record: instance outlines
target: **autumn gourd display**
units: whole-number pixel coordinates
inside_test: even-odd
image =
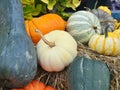
[[[119,34],[115,32],[111,33],[113,32],[105,32],[107,33],[103,35],[99,35],[97,34],[93,35],[89,41],[89,46],[92,50],[97,52],[101,54],[115,56],[120,55],[120,34]],[[107,26],[106,29],[107,31]]]
[[[114,22],[114,18],[109,14],[107,12],[100,9],[93,9],[89,12],[91,12],[96,15],[99,19],[101,23],[102,33],[104,34],[105,33],[105,29],[106,25],[110,24],[108,25],[110,25],[108,29],[108,31],[114,31],[115,27]]]
[[[100,9],[106,12],[111,15],[111,10],[106,6],[99,6],[98,9]]]
[[[90,12],[88,11],[78,11],[74,13],[68,18],[67,22],[66,29],[75,39],[78,43],[87,43],[93,34],[94,35],[96,33],[100,34],[101,33],[101,29],[100,22],[96,16]]]
[[[42,82],[40,81],[34,80],[32,81],[28,84],[25,86],[21,88],[11,89],[12,90],[56,90],[54,87],[46,85]]]
[[[62,17],[56,14],[52,13],[48,13],[48,14],[43,15],[39,17],[32,18],[31,20],[25,20],[25,24],[27,33],[32,40],[35,45],[37,44],[40,39],[41,38],[39,34],[35,32],[35,29],[42,30],[40,31],[44,34],[47,34],[49,32],[57,29],[61,30],[65,30],[66,25],[66,21],[65,20],[64,21]]]
[[[110,88],[110,74],[109,70],[107,66],[103,61],[99,60],[90,59],[82,56],[81,58],[81,56],[77,56],[74,60],[70,65],[68,68],[67,77],[68,75],[67,79],[68,85],[68,90],[109,90]]]
[[[22,6],[20,2],[20,0],[0,0],[0,22],[1,20],[0,25],[0,86],[6,87],[8,88],[17,87],[21,87],[25,85],[31,81],[32,81],[36,73],[37,69],[37,57],[35,49],[33,44],[30,39],[26,33],[24,24],[24,20],[22,10]]]
[[[36,32],[37,32],[41,35],[42,39],[40,40],[36,46],[37,53],[38,57],[38,61],[41,67],[45,70],[51,72],[56,72],[61,71],[72,62],[75,57],[76,57],[77,53],[77,44],[73,37],[67,32],[66,31],[56,30],[52,31],[47,34],[43,36],[39,31],[40,30],[36,30]]]

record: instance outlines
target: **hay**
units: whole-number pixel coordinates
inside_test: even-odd
[[[120,90],[120,57],[116,57],[101,55],[91,50],[91,49],[84,45],[80,44],[79,43],[78,50],[78,55],[87,57],[97,60],[101,60],[105,62],[108,67],[110,71],[111,76],[110,80],[111,78],[110,83],[110,90]],[[39,80],[44,82],[45,84],[50,85],[56,88],[58,89],[56,90],[68,90],[67,87],[67,68],[64,70],[60,72],[52,73],[47,72],[43,70],[39,67],[38,70],[37,74],[35,79],[39,79]]]

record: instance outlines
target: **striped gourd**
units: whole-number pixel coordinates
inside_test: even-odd
[[[110,32],[114,31],[115,27],[114,23],[114,19],[111,15],[104,11],[99,9],[92,9],[91,12],[99,18],[101,25],[102,33],[104,34],[105,33],[105,29],[108,24],[109,24],[108,32]]]
[[[101,54],[115,56],[120,55],[120,42],[119,35],[114,33],[113,32],[113,35],[111,31],[110,34],[109,32],[107,37],[104,36],[106,35],[99,35],[97,34],[93,35],[89,41],[88,46],[93,50]]]
[[[67,23],[66,29],[75,39],[78,43],[78,44],[81,43],[87,43],[93,34],[94,35],[96,33],[100,34],[101,32],[101,28],[99,19],[93,14],[91,12],[87,11],[78,11],[74,13],[68,18]]]

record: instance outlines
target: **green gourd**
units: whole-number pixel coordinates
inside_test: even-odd
[[[89,59],[84,57],[77,56],[74,60],[70,65],[68,69],[68,80],[67,78],[68,82],[68,90],[109,90],[110,82],[110,75],[109,70],[104,62],[102,61]]]
[[[13,88],[18,87],[22,87],[27,84],[31,81],[33,80],[37,70],[37,57],[35,49],[33,44],[29,37],[27,35],[25,30],[24,21],[23,15],[22,6],[20,2],[20,0],[0,0],[0,84],[2,87]]]

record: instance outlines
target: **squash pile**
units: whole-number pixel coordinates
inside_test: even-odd
[[[103,6],[101,6],[96,9],[94,9],[87,11],[78,11],[72,14],[68,19],[66,27],[66,30],[74,37],[78,44],[81,43],[85,44],[86,45],[94,51],[95,51],[100,54],[114,56],[120,56],[120,26],[120,22],[119,22],[111,16],[111,12],[110,11],[107,7]]]
[[[48,72],[59,72],[63,70],[68,67],[68,85],[69,90],[109,90],[110,73],[105,63],[101,62],[102,61],[97,61],[83,57],[79,57],[77,52],[77,48],[79,44],[83,43],[83,45],[88,45],[88,47],[97,52],[101,54],[115,56],[120,55],[120,24],[114,18],[113,19],[109,11],[109,15],[106,11],[101,10],[102,8],[98,9],[89,11],[78,11],[74,13],[69,17],[67,21],[66,21],[60,16],[56,14],[50,13],[43,15],[39,17],[32,18],[31,20],[24,20],[22,10],[22,6],[19,0],[1,0],[0,3],[0,21],[1,19],[0,26],[0,59],[1,63],[0,68],[0,85],[4,87],[10,88],[17,88],[11,90],[57,90],[50,86],[46,86],[44,83],[33,80],[36,74],[37,70],[37,64],[44,70]],[[99,71],[96,69],[100,69]]]

